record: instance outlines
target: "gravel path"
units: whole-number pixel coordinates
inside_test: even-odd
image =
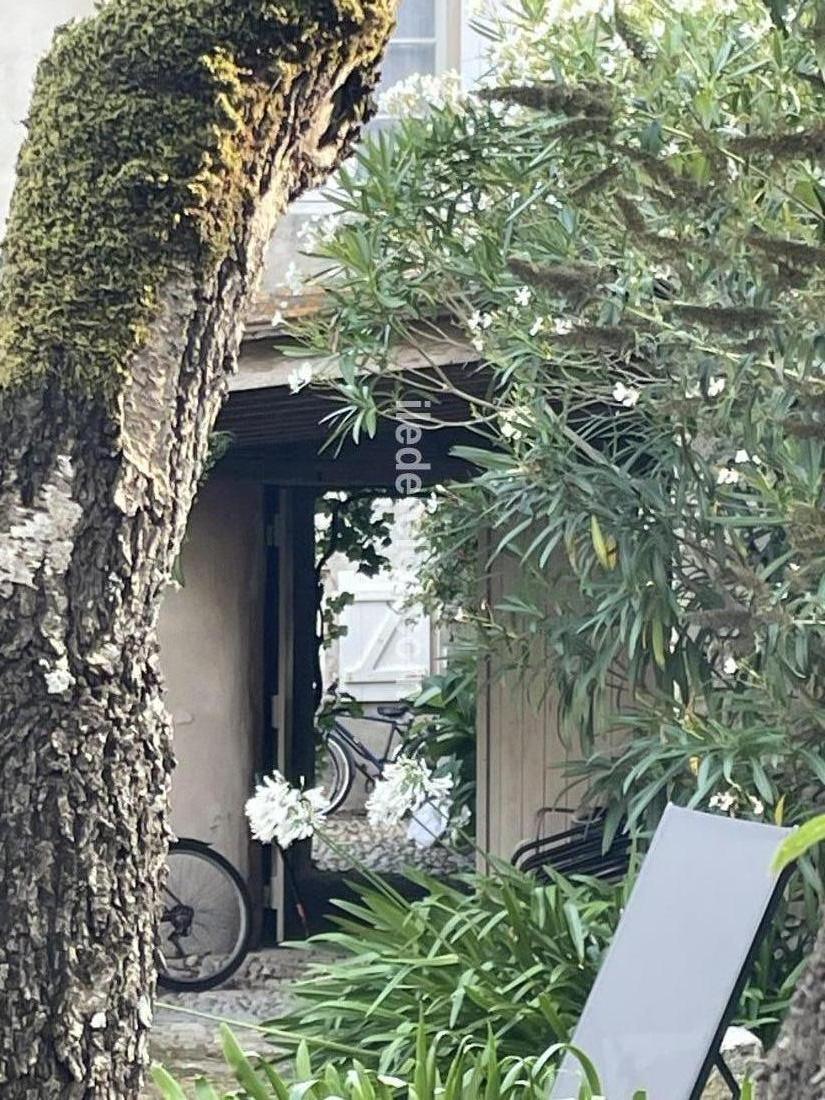
[[[319,949],[300,950],[277,948],[252,954],[231,981],[219,989],[202,993],[176,994],[160,992],[151,1043],[153,1061],[163,1065],[190,1090],[196,1076],[205,1074],[218,1090],[234,1085],[220,1054],[218,1017],[240,1024],[255,1023],[278,1016],[290,1007],[290,986],[306,972],[308,965],[323,956]],[[406,839],[406,827],[372,829],[362,811],[338,813],[324,825],[335,845],[353,853],[359,860],[377,871],[398,873],[411,865],[435,874],[452,874],[470,867],[473,861],[439,845],[423,850]],[[343,871],[353,863],[315,839],[314,862],[323,869]],[[263,1036],[254,1029],[238,1026],[233,1029],[244,1051],[265,1052],[271,1047]],[[158,1100],[158,1089],[149,1084],[141,1100]],[[196,1017],[182,1009],[203,1014]]]
[[[279,948],[253,953],[234,977],[220,989],[201,993],[179,994],[160,992],[151,1042],[152,1060],[163,1065],[185,1086],[191,1086],[197,1075],[205,1075],[218,1090],[235,1084],[220,1055],[219,1021],[205,1017],[220,1017],[239,1023],[255,1023],[282,1014],[290,1005],[290,987],[319,956],[319,952]],[[233,1029],[241,1046],[246,1051],[264,1052],[271,1048],[264,1037],[254,1030],[238,1026]],[[159,1093],[153,1085],[148,1085],[141,1100],[157,1100]],[[180,1009],[188,1009],[205,1015],[195,1017]]]
[[[437,875],[448,875],[473,868],[473,855],[458,854],[447,846],[437,843],[424,850],[406,838],[406,823],[378,828],[371,826],[363,814],[340,812],[327,819],[323,828],[335,846],[350,852],[371,869],[385,873],[400,872],[410,866]],[[321,869],[331,871],[345,871],[354,865],[342,852],[335,851],[325,845],[321,837],[316,837],[313,842],[313,862]]]

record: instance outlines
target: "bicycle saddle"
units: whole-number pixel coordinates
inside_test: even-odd
[[[377,713],[381,716],[386,718],[395,719],[401,718],[408,713],[409,707],[405,704],[385,704],[377,706]]]

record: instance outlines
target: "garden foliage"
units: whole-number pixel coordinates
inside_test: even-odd
[[[556,880],[546,885],[503,864],[490,876],[467,875],[453,885],[413,871],[409,875],[426,893],[412,904],[372,886],[359,887],[359,902],[338,902],[342,913],[335,917],[335,930],[315,938],[316,943],[334,948],[336,955],[314,965],[308,977],[295,984],[298,1005],[292,1013],[273,1022],[282,1046],[285,1032],[294,1034],[293,1049],[304,1039],[358,1049],[360,1059],[384,1072],[405,1072],[415,1051],[416,1036],[421,1029],[430,1043],[439,1036],[439,1058],[449,1060],[469,1038],[483,1043],[490,1033],[504,1054],[526,1058],[569,1038],[616,925],[624,899],[624,888],[588,880]]]
[[[547,0],[520,0],[485,25],[497,63],[483,92],[454,99],[368,143],[332,198],[340,207],[339,227],[317,248],[331,263],[323,282],[330,308],[302,334],[308,349],[337,356],[342,372],[340,429],[369,434],[413,392],[433,403],[427,427],[436,426],[440,399],[462,397],[478,446],[459,449],[477,475],[448,491],[428,574],[456,579],[451,565],[492,530],[491,557],[516,556],[522,581],[492,608],[470,590],[445,594],[469,610],[478,645],[554,685],[587,756],[611,725],[617,685],[625,687],[623,710],[669,747],[675,731],[698,750],[673,759],[657,797],[726,794],[790,822],[809,812],[823,775],[823,512],[825,201],[821,10],[814,5],[784,6],[781,27],[756,0],[692,6],[647,0],[615,12],[557,21]],[[469,365],[451,372],[435,365],[400,378],[390,367],[398,344],[458,341]],[[728,761],[721,771],[705,761],[710,741]],[[628,777],[624,760],[614,790]]]
[[[224,1094],[223,1100],[346,1100],[501,1100],[544,1100],[564,1049],[555,1045],[538,1055],[524,1058],[503,1055],[491,1035],[482,1041],[465,1041],[443,1069],[439,1053],[439,1036],[429,1042],[423,1029],[416,1031],[414,1054],[403,1077],[368,1069],[356,1059],[341,1068],[329,1062],[313,1061],[305,1044],[298,1050],[292,1071],[282,1074],[261,1059],[255,1064],[246,1056],[228,1028],[222,1028],[224,1055],[241,1088]],[[597,1074],[584,1055],[576,1051],[586,1076],[577,1100],[599,1100],[601,1093]],[[187,1100],[185,1092],[165,1070],[156,1067],[154,1078],[164,1100]],[[195,1084],[195,1100],[221,1100],[219,1093],[203,1078]],[[640,1092],[632,1100],[645,1100],[645,1094]]]
[[[446,95],[366,145],[332,197],[341,210],[338,226],[316,249],[331,262],[323,282],[330,308],[301,334],[307,350],[337,357],[342,372],[339,432],[370,434],[414,395],[432,402],[422,426],[437,427],[441,400],[462,398],[476,446],[459,448],[475,476],[441,491],[441,505],[427,521],[423,595],[449,619],[461,608],[474,650],[558,693],[566,728],[583,757],[571,776],[591,801],[610,808],[609,825],[649,835],[667,801],[793,825],[823,805],[825,530],[822,463],[825,434],[825,126],[825,10],[818,4],[644,0],[619,8],[581,2],[568,20],[550,0],[515,0],[492,8],[480,27],[490,43],[490,72],[478,93]],[[822,876],[809,858],[785,914],[784,931],[763,948],[744,1014],[771,1034],[817,922]],[[458,342],[467,365],[450,371],[434,363],[399,379],[392,362],[399,344],[428,348],[431,340]],[[495,607],[482,600],[473,563],[486,545],[489,563],[515,557],[522,577]]]

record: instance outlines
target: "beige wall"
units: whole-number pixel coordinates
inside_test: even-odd
[[[569,825],[569,812],[540,812],[550,807],[563,807],[569,811],[577,809],[581,798],[578,788],[571,791],[564,767],[567,761],[582,756],[577,741],[562,733],[558,707],[559,698],[549,674],[554,656],[547,644],[538,639],[530,656],[530,669],[526,674],[501,670],[507,666],[493,658],[479,676],[478,727],[477,811],[479,848],[508,860],[521,842],[560,831]],[[485,579],[485,596],[491,608],[519,590],[521,565],[516,556],[507,554],[495,560]],[[577,602],[577,588],[563,554],[555,554],[547,565],[559,607]],[[486,563],[497,538],[489,534],[480,559]]]
[[[262,627],[264,573],[261,487],[215,478],[203,488],[193,510],[183,558],[184,587],[169,590],[163,605],[160,622],[162,662],[167,684],[167,704],[174,720],[177,763],[172,790],[172,825],[177,833],[215,843],[216,848],[242,869],[247,868],[249,840],[242,808],[253,782],[254,746],[262,715]]]

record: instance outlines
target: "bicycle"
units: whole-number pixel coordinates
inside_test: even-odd
[[[245,882],[234,866],[206,843],[189,838],[181,838],[169,850],[167,879],[163,889],[163,902],[159,925],[159,944],[163,960],[158,972],[158,984],[166,990],[199,992],[215,988],[237,971],[248,953],[252,929],[252,904]]]
[[[423,739],[408,740],[414,715],[409,706],[402,704],[379,705],[375,716],[356,715],[359,719],[388,726],[389,730],[382,754],[376,755],[341,722],[341,707],[334,685],[330,690],[332,708],[328,707],[326,720],[331,725],[318,731],[319,739],[316,746],[316,783],[329,792],[328,815],[333,813],[344,804],[351,790],[356,772],[364,776],[369,790],[382,775],[387,764],[395,762],[402,753],[414,753]]]

